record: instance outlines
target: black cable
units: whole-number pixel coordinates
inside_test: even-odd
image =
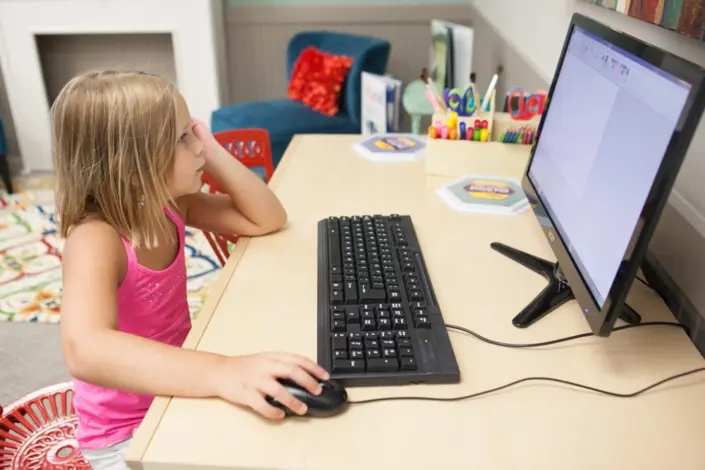
[[[387,401],[433,401],[450,402],[476,398],[506,389],[525,382],[553,382],[614,397],[623,398],[635,397],[666,383],[674,380],[705,371],[705,366],[668,377],[644,388],[630,393],[621,393],[609,391],[590,386],[556,378],[546,377],[527,377],[490,389],[462,396],[452,397],[424,397],[418,396],[400,397],[402,396],[375,398],[348,402],[352,404],[363,404]],[[533,343],[507,343],[489,339],[467,328],[455,325],[445,324],[446,328],[463,332],[492,345],[511,348],[530,348],[551,345],[587,337],[593,337],[593,333],[585,333],[543,342]],[[644,322],[637,324],[631,324],[613,328],[614,332],[638,327],[653,326],[676,326],[688,331],[682,324],[671,322]]]
[[[671,381],[705,371],[705,367],[701,367],[669,377],[653,384],[631,393],[621,393],[604,390],[590,386],[550,377],[532,377],[524,378],[490,389],[463,396],[453,397],[423,397],[419,396],[411,397],[389,397],[375,398],[357,401],[350,401],[349,404],[363,404],[387,401],[436,401],[447,402],[458,401],[475,398],[497,392],[525,382],[537,381],[552,382],[570,386],[614,397],[623,398],[630,398],[635,397],[666,383]]]
[[[635,279],[637,280],[647,287],[652,291],[658,295],[667,306],[669,305],[668,299],[660,292],[653,287],[650,283],[643,278],[636,274]]]
[[[463,332],[469,334],[482,341],[497,346],[511,348],[531,348],[551,345],[588,337],[594,337],[594,333],[588,333],[578,334],[567,337],[542,342],[532,343],[507,343],[494,340],[485,337],[467,328],[450,324],[445,324],[446,328]],[[673,322],[644,322],[637,324],[631,324],[615,327],[613,332],[639,327],[648,326],[673,326],[682,328],[687,332],[687,328],[683,325]]]

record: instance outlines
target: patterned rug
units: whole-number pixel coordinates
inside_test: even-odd
[[[60,319],[62,285],[61,272],[61,256],[63,241],[58,237],[54,220],[54,208],[53,191],[40,189],[10,195],[0,192],[0,321],[58,323]],[[187,230],[185,247],[188,278],[188,301],[192,317],[196,316],[202,307],[210,287],[215,280],[220,266],[202,232]]]

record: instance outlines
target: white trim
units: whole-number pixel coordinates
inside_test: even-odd
[[[76,0],[0,0],[0,59],[11,112],[25,171],[51,170],[49,107],[35,38],[36,34],[96,34],[171,33],[178,88],[188,103],[193,117],[209,122],[211,112],[221,105],[222,74],[225,70],[217,50],[217,44],[222,43],[222,28],[214,28],[215,22],[224,20],[214,17],[219,11],[217,0]]]
[[[669,203],[699,232],[701,236],[705,237],[705,217],[682,195],[675,189],[673,189],[669,199]]]

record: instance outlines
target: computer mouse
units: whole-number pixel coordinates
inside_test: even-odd
[[[334,380],[320,381],[323,391],[318,395],[312,394],[295,382],[288,379],[279,379],[279,381],[292,395],[307,406],[306,417],[328,417],[340,414],[347,408],[348,402],[348,396],[344,387],[338,382]],[[271,397],[267,397],[268,403],[284,411],[287,416],[299,416],[284,405]]]

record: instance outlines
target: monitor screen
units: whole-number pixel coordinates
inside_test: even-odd
[[[528,176],[597,305],[602,308],[614,281],[659,168],[690,93],[690,85],[576,26],[570,36],[561,67],[558,71],[549,111],[546,115],[528,172]]]

